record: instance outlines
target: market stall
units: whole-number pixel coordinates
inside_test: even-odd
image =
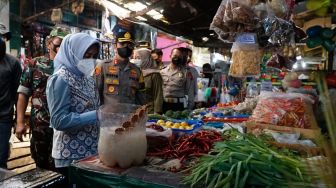
[[[231,43],[230,48],[231,61],[228,73],[223,74],[218,70],[220,84],[214,86],[205,78],[199,79],[197,99],[206,104],[191,111],[168,111],[164,114],[146,114],[146,106],[136,106],[120,104],[110,108],[105,107],[101,108],[99,117],[101,128],[99,146],[99,155],[75,162],[70,169],[70,182],[80,187],[100,186],[105,187],[249,187],[315,187],[320,184],[329,186],[333,183],[323,180],[320,165],[327,166],[325,171],[333,173],[333,166],[328,167],[328,158],[332,157],[333,148],[327,147],[333,139],[322,137],[321,128],[326,124],[328,132],[324,128],[322,132],[333,136],[332,121],[335,115],[334,110],[329,104],[328,97],[319,100],[320,95],[327,91],[324,73],[328,70],[332,61],[327,56],[334,53],[335,47],[334,43],[336,31],[328,26],[307,26],[302,30],[290,17],[295,13],[295,0],[251,1],[223,0],[218,6],[209,29],[224,43]],[[315,14],[326,16],[331,12],[333,5],[327,2],[321,7],[309,1],[304,5]],[[327,124],[320,121],[321,117],[317,115],[322,103]],[[171,32],[169,23],[165,27],[158,22],[149,23],[153,26],[159,26]],[[333,74],[329,74],[328,80],[329,87],[333,87]],[[191,3],[183,8],[190,9]]]

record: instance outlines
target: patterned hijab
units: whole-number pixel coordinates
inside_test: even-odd
[[[72,34],[68,35],[64,38],[62,42],[59,50],[54,60],[54,72],[58,71],[62,65],[64,66],[73,73],[79,76],[82,76],[83,74],[77,67],[78,62],[83,59],[85,53],[90,46],[95,45],[93,44],[99,45],[99,42],[95,39],[89,35],[84,33],[75,33],[77,34]]]

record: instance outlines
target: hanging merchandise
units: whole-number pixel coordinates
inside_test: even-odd
[[[53,9],[51,15],[51,21],[55,23],[61,23],[63,18],[62,9],[60,8],[56,9]]]
[[[277,53],[278,54],[274,54],[266,63],[266,64],[268,67],[272,67],[280,69],[284,68],[287,69],[291,69],[293,65],[295,62]]]
[[[247,0],[243,1],[233,0],[223,0],[210,26],[210,30],[214,30],[218,35],[221,40],[226,41],[233,41],[236,34],[244,32],[254,32],[259,26],[260,28],[259,20],[258,16],[254,12],[251,6],[252,5],[256,4],[256,2]]]
[[[275,44],[280,45],[287,44],[289,43],[294,39],[295,35],[294,29],[292,23],[289,22],[280,18],[275,17],[274,15],[263,20],[263,25],[265,32],[266,35],[269,36],[269,42],[275,45]]]
[[[317,25],[311,27],[306,30],[307,36],[308,34],[308,40],[307,38],[306,43],[308,48],[313,48],[317,47],[321,45],[329,52],[334,50],[336,46],[333,37],[336,36],[336,32],[335,28],[333,31],[332,29],[327,27],[323,28],[321,26]]]
[[[261,56],[262,53],[257,44],[249,44],[239,43],[235,42],[233,45],[231,50],[232,54],[232,58],[233,62],[231,66],[230,65],[229,75],[235,77],[257,76],[261,75],[260,74],[260,70]]]
[[[270,12],[272,11],[276,17],[281,18],[285,19],[284,18],[286,17],[289,10],[285,0],[268,0],[267,3],[268,7],[272,10],[268,11]]]

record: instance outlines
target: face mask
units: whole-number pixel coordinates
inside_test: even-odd
[[[93,74],[95,67],[96,63],[96,59],[83,59],[78,62],[77,67],[84,75],[88,77],[93,75]]]
[[[134,50],[127,47],[122,47],[124,48],[117,48],[118,55],[123,58],[129,58],[131,55],[133,51]]]
[[[137,67],[141,67],[140,66],[142,62],[141,59],[133,59],[133,62],[132,63],[136,65]]]
[[[172,63],[175,65],[181,65],[183,63],[181,58],[179,57],[173,57],[172,59]]]

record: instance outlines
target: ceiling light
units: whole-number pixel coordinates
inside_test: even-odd
[[[210,36],[214,36],[215,34],[214,33],[210,33]]]
[[[153,19],[158,20],[164,17],[163,16],[163,15],[157,11],[155,10],[150,10],[150,11],[146,13],[148,15],[152,17]]]
[[[147,19],[141,16],[137,16],[136,18],[141,21],[147,21]]]
[[[302,68],[306,68],[307,66],[308,65],[304,62],[302,63],[301,64]]]
[[[128,17],[130,12],[130,11],[124,8],[123,8],[112,2],[107,0],[103,0],[101,1],[103,5],[109,9],[113,15],[117,16],[117,17],[122,19]]]
[[[298,64],[296,63],[295,63],[292,68],[295,69],[299,68],[298,67]]]
[[[213,62],[221,61],[225,61],[225,59],[223,55],[215,52],[213,55],[214,55],[213,58]]]
[[[125,4],[124,3],[124,7],[130,10],[135,11],[140,11],[146,8],[147,8],[147,6],[139,2],[133,2]]]
[[[210,39],[207,37],[202,37],[202,39],[205,43],[206,42]]]

